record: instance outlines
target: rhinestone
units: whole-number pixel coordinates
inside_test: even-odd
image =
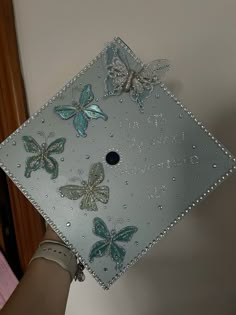
[[[12,145],[16,145],[16,142],[14,141],[13,140]]]
[[[163,208],[163,206],[162,205],[158,205],[159,210],[162,210]]]
[[[214,163],[212,166],[214,168],[218,167],[216,166],[218,165]]]

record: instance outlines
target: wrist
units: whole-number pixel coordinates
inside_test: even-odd
[[[43,241],[46,240],[50,240],[59,242],[63,244],[65,243],[61,240],[61,239],[48,224],[47,226],[46,231],[44,237],[43,236]]]
[[[38,258],[43,258],[47,260],[52,261],[57,264],[61,267],[69,272],[71,277],[71,282],[74,278],[75,280],[84,281],[85,277],[83,271],[84,267],[81,263],[77,263],[77,259],[76,257],[49,225],[47,225],[46,231],[42,241],[39,246],[35,253],[30,262],[31,262]]]

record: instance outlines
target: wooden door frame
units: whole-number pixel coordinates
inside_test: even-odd
[[[12,0],[1,0],[0,3],[0,143],[23,123],[28,117],[27,104],[23,80],[21,70],[14,16],[14,10]],[[22,270],[25,271],[29,261],[43,236],[45,229],[45,225],[42,218],[32,205],[17,188],[9,178],[7,180],[13,219],[19,258]]]

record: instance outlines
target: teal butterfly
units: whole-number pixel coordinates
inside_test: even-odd
[[[104,221],[100,218],[96,217],[93,221],[94,226],[93,227],[93,233],[98,236],[104,239],[97,242],[92,246],[89,256],[89,262],[93,262],[96,257],[102,257],[108,254],[116,264],[116,270],[120,270],[123,266],[123,262],[125,257],[126,251],[123,247],[116,243],[121,242],[126,243],[130,241],[135,233],[138,231],[138,228],[134,226],[128,226],[124,228],[117,232],[113,228],[110,233]]]
[[[95,104],[90,104],[94,99],[94,95],[92,91],[92,85],[88,84],[84,86],[84,87],[80,95],[79,102],[73,102],[73,106],[68,106],[62,105],[54,107],[55,112],[64,120],[67,120],[74,117],[73,123],[74,127],[78,133],[79,136],[85,137],[87,136],[86,132],[88,125],[89,120],[94,119],[102,118],[106,121],[108,119],[107,115],[103,112],[99,106]]]
[[[58,177],[58,162],[50,155],[54,154],[58,154],[63,153],[66,140],[65,138],[59,138],[54,141],[49,145],[47,145],[47,139],[53,135],[52,133],[46,138],[45,136],[45,141],[40,146],[37,142],[33,137],[29,136],[23,136],[22,138],[26,152],[37,154],[27,158],[26,162],[26,166],[24,175],[27,178],[31,177],[31,173],[41,168],[45,169],[51,175],[51,179],[54,179]],[[44,135],[43,131],[38,133],[42,136]]]
[[[105,177],[104,170],[102,163],[95,163],[91,165],[89,172],[88,181],[82,181],[82,186],[76,185],[66,185],[59,188],[59,192],[64,196],[72,200],[76,200],[82,197],[80,204],[80,209],[82,210],[86,209],[87,210],[96,211],[98,210],[96,202],[100,202],[107,205],[109,198],[109,186],[99,186],[104,180]]]

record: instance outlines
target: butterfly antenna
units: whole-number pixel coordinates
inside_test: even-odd
[[[82,186],[84,181],[85,183],[85,181],[80,175],[79,173],[78,176],[77,176],[81,184]]]
[[[48,139],[54,137],[55,137],[55,132],[50,132],[48,136],[46,138],[45,136],[45,141],[46,143]]]
[[[75,95],[74,92],[75,94],[75,89],[77,88],[73,87],[72,90],[72,102],[76,101],[75,100],[75,96],[74,98]]]
[[[42,131],[38,131],[37,134],[38,134],[42,137],[45,138],[46,137],[44,132]]]
[[[124,223],[124,219],[123,218],[119,218],[115,220],[113,224],[113,229],[116,230],[117,230],[117,225],[122,224]]]

